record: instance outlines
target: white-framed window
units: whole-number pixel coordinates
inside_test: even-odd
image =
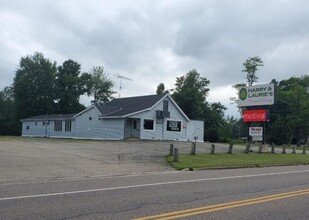
[[[35,126],[37,126],[37,122],[35,122]]]
[[[167,129],[165,130],[169,131],[176,132],[181,132],[181,121],[167,120]]]
[[[144,119],[143,128],[144,130],[153,131],[154,129],[154,120],[152,119]]]
[[[67,132],[71,132],[71,130],[72,120],[66,120],[65,123],[65,131]]]
[[[29,130],[30,128],[30,126],[26,126],[26,130]]]
[[[54,121],[54,131],[62,131],[62,121],[61,120],[58,120]]]

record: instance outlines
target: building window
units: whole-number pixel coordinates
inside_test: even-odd
[[[37,122],[35,122],[35,126],[37,126]]]
[[[60,120],[56,120],[54,123],[54,131],[62,131],[62,121]]]
[[[45,121],[44,122],[43,120],[42,125],[45,126]]]
[[[65,131],[67,132],[71,132],[71,128],[72,122],[71,120],[66,120],[65,123]]]
[[[26,130],[29,130],[30,128],[30,126],[26,126]]]
[[[146,119],[144,121],[144,130],[154,130],[154,120],[150,120]]]
[[[168,110],[168,106],[169,102],[166,100],[164,100],[163,103],[163,111],[167,112]]]
[[[92,119],[92,117],[89,117],[89,121],[93,120]]]
[[[181,132],[181,121],[172,121],[168,120],[167,123],[167,131],[180,132]]]

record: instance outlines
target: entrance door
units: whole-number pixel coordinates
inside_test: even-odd
[[[132,122],[132,131],[131,136],[134,138],[140,138],[140,120],[138,119],[133,119]]]

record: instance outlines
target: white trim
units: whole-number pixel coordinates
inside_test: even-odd
[[[143,124],[141,124],[143,131],[148,132],[155,131],[156,129],[155,130],[156,126],[155,119],[151,119],[145,118],[140,120],[143,122]],[[145,120],[152,121],[153,121],[153,129],[152,130],[148,129],[145,129],[144,127],[144,122]]]

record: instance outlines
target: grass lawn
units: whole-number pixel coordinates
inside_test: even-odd
[[[166,159],[175,169],[179,170],[187,168],[215,168],[244,167],[259,167],[275,165],[290,165],[305,164],[309,164],[309,154],[279,154],[261,153],[263,154],[255,153],[246,154],[244,153],[238,153],[236,154],[216,154],[214,155],[210,154],[188,155],[179,154],[179,162],[173,162],[173,156],[167,156]]]

